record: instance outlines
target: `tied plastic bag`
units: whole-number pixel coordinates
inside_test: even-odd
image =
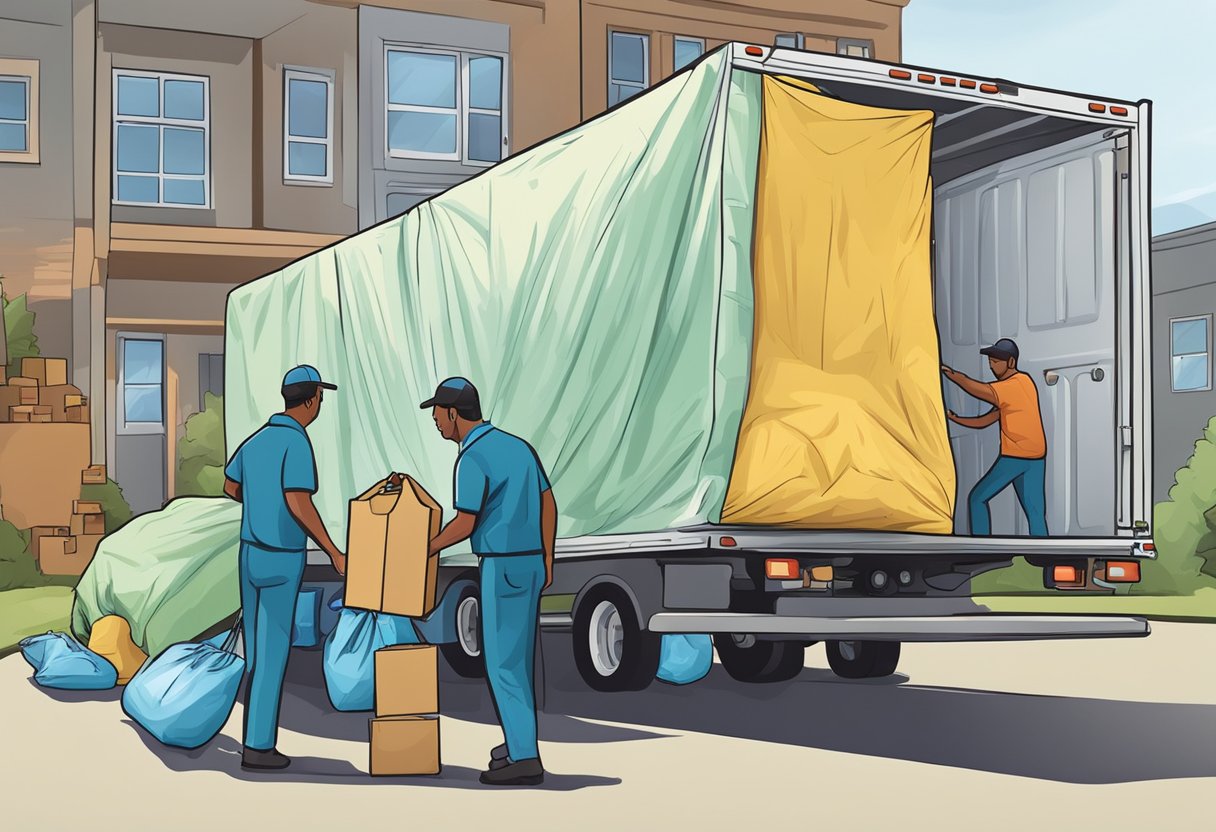
[[[132,641],[130,624],[119,615],[109,615],[103,617],[94,623],[89,637],[88,648],[108,661],[116,668],[118,674],[117,681],[119,685],[126,685],[148,658],[146,654]]]
[[[43,687],[66,690],[102,690],[114,687],[118,680],[117,670],[110,662],[80,644],[67,634],[49,632],[42,635],[24,638],[18,643],[23,656],[35,671],[34,680]]]
[[[323,663],[327,693],[333,707],[340,711],[365,711],[374,708],[374,656],[376,651],[387,646],[421,643],[411,620],[407,618],[368,611],[342,608],[337,625],[325,641]]]
[[[188,749],[197,748],[209,742],[224,726],[232,712],[245,668],[245,661],[233,651],[240,631],[239,620],[219,648],[212,641],[173,644],[154,660],[147,662],[127,685],[122,698],[123,711],[163,744]]]
[[[713,654],[712,638],[708,635],[666,634],[662,636],[659,668],[656,675],[659,680],[672,684],[683,685],[695,682],[707,675],[712,666]]]

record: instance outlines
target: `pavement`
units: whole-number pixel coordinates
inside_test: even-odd
[[[1211,815],[1216,771],[1216,625],[1157,623],[1150,638],[995,644],[905,645],[898,675],[883,680],[847,681],[828,672],[822,645],[807,650],[807,667],[796,680],[771,686],[733,682],[717,665],[706,679],[685,688],[656,683],[640,694],[600,694],[585,688],[569,660],[569,635],[545,635],[545,709],[540,718],[541,751],[549,775],[539,789],[491,789],[476,780],[492,746],[502,741],[483,682],[444,675],[441,682],[443,772],[434,778],[369,778],[366,714],[333,713],[324,694],[319,651],[293,652],[284,702],[279,747],[295,761],[283,774],[250,774],[239,769],[241,705],[216,740],[193,752],[162,747],[121,712],[120,691],[69,693],[39,689],[19,654],[0,660],[2,827],[14,830],[210,830],[539,829],[782,829],[796,826],[827,830],[1199,829]]]

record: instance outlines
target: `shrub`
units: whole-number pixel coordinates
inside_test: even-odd
[[[1153,535],[1158,555],[1158,563],[1146,565],[1143,571],[1145,585],[1138,589],[1158,593],[1192,593],[1197,587],[1213,583],[1207,576],[1216,576],[1216,439],[1216,417],[1206,425],[1187,464],[1177,472],[1175,484],[1169,491],[1169,501],[1155,506]]]
[[[176,485],[176,496],[219,496],[223,493],[225,457],[225,443],[223,419],[223,398],[207,393],[204,398],[204,409],[188,418],[185,427],[185,434],[178,445],[178,469]]]
[[[36,357],[40,354],[34,329],[35,313],[28,310],[26,295],[23,294],[10,301],[0,289],[0,304],[3,308],[4,330],[6,336],[8,365],[7,371],[10,378],[21,374],[21,359],[28,357]]]
[[[46,585],[47,581],[38,570],[35,559],[29,549],[29,534],[19,530],[10,522],[0,520],[0,590]]]
[[[132,518],[133,513],[118,484],[112,480],[107,479],[106,484],[90,484],[81,486],[81,499],[101,503],[105,519],[105,529],[107,534],[114,532],[121,527]]]

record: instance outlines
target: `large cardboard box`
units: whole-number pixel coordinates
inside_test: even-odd
[[[348,528],[347,565],[344,606],[413,617],[426,616],[435,606],[439,556],[428,555],[429,543],[440,531],[441,509],[432,497],[412,478],[406,476],[402,488],[386,492],[387,480],[381,481],[350,503]]]
[[[87,424],[90,422],[89,413],[89,406],[86,404],[78,406],[69,406],[65,408],[66,421],[70,423]]]
[[[38,388],[39,404],[50,408],[53,422],[62,422],[67,421],[66,414],[66,402],[71,397],[78,398],[82,395],[80,389],[70,384],[65,385],[45,386]]]
[[[369,721],[370,741],[370,773],[374,776],[432,775],[440,773],[440,751],[439,718],[419,716],[374,717]]]
[[[69,525],[70,533],[75,536],[92,535],[103,535],[105,531],[105,521],[104,514],[98,513],[89,513],[87,514],[73,514]]]
[[[39,386],[54,386],[67,384],[67,360],[60,358],[42,358],[23,358],[21,367],[22,376],[37,379]]]
[[[35,526],[68,526],[72,512],[73,502],[81,497],[80,471],[91,463],[90,430],[88,425],[58,424],[0,424],[0,503],[4,504],[8,520],[21,530]]]
[[[380,717],[435,714],[439,712],[438,693],[438,667],[437,648],[432,645],[401,645],[379,649],[375,654],[375,714]]]
[[[77,542],[75,537],[53,535],[40,538],[37,560],[40,571],[45,575],[81,575],[87,563],[78,553]]]
[[[30,545],[29,550],[38,562],[41,569],[41,540],[45,537],[70,537],[70,528],[66,526],[37,526],[30,529]]]

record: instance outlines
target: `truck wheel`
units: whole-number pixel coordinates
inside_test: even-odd
[[[573,644],[575,663],[584,681],[594,690],[608,692],[645,689],[653,680],[658,668],[661,640],[658,635],[642,629],[632,604],[623,590],[613,585],[593,589],[581,603],[574,617]]]
[[[455,605],[455,628],[457,637],[456,641],[439,645],[449,666],[460,676],[467,678],[480,678],[485,676],[484,660],[481,649],[480,603],[478,589],[475,585],[466,585],[461,591]]]
[[[795,677],[803,670],[805,649],[803,641],[763,641],[749,635],[718,634],[714,636],[714,644],[721,663],[729,676],[739,681],[753,683],[766,683],[786,681]]]
[[[853,679],[885,677],[894,673],[900,657],[900,643],[883,641],[857,641],[826,641],[825,645],[829,664],[833,672],[840,677]]]

